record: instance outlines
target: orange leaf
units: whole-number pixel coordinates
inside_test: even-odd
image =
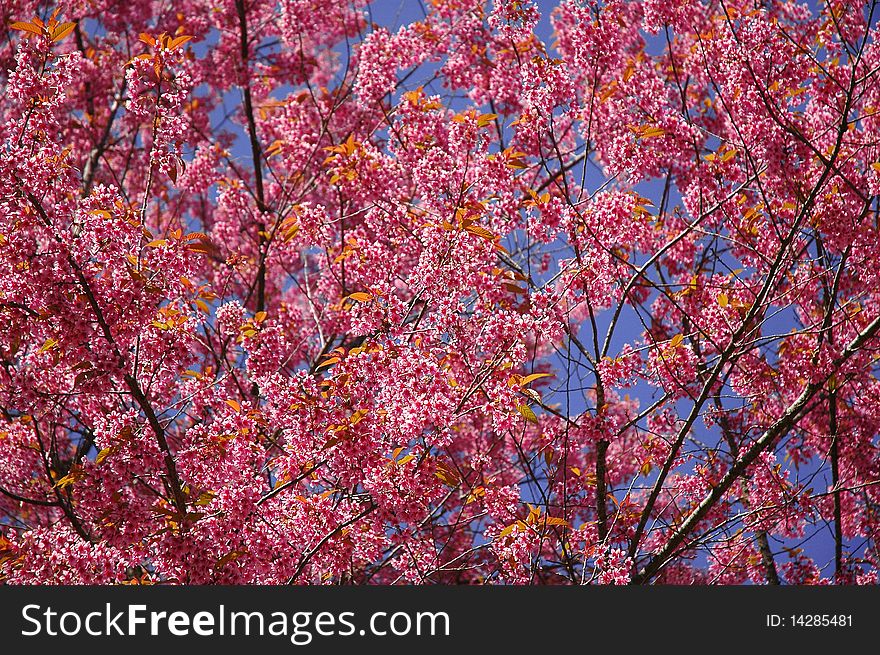
[[[206,235],[205,235],[195,237],[198,241],[189,245],[188,250],[192,252],[210,255],[216,252],[217,248]]]
[[[499,533],[499,538],[508,536],[514,532],[514,531],[519,529],[519,525],[520,521],[515,523],[507,526]]]
[[[446,464],[441,462],[437,462],[435,474],[445,485],[452,487],[457,487],[461,482],[461,478],[457,472]]]
[[[654,127],[641,130],[639,136],[644,139],[658,137],[665,135],[665,131],[661,128]]]
[[[545,377],[552,377],[552,375],[548,373],[535,373],[525,377],[520,380],[520,385],[524,386],[538,379]]]
[[[419,87],[418,89],[404,93],[402,97],[409,102],[414,105],[418,105],[419,101],[422,96],[423,87]]]
[[[43,35],[43,30],[37,26],[31,23],[19,22],[15,22],[10,25],[11,29],[28,32],[39,36]]]
[[[538,419],[534,411],[527,405],[521,404],[516,406],[518,411],[527,421],[538,425]]]
[[[465,228],[470,233],[490,241],[495,238],[495,234],[488,230],[479,226],[475,225],[470,225]]]
[[[224,402],[236,412],[240,414],[241,408],[240,404],[236,401],[232,399],[228,399],[224,401]]]
[[[58,25],[52,33],[51,38],[52,42],[57,42],[62,40],[70,34],[77,24],[73,22],[66,22]]]
[[[339,357],[330,357],[322,363],[316,367],[316,370],[319,370],[323,368],[328,367],[341,361]]]
[[[95,463],[99,465],[112,453],[111,447],[106,447],[99,452],[96,457]]]
[[[39,350],[41,352],[46,352],[50,350],[55,347],[59,343],[55,338],[50,338],[43,344]]]
[[[170,41],[167,47],[171,50],[175,50],[176,49],[193,38],[192,36],[185,35],[181,35]]]
[[[514,294],[520,294],[527,295],[529,290],[520,287],[513,283],[509,282],[505,282],[502,286],[508,291]]]
[[[266,150],[266,156],[272,156],[280,154],[282,148],[285,144],[285,141],[281,140],[275,140]]]
[[[567,527],[571,525],[569,522],[561,518],[555,517],[547,517],[545,520],[545,524],[548,526],[563,526]]]

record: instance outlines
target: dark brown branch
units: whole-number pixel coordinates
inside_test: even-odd
[[[54,501],[34,499],[24,497],[14,493],[0,486],[0,494],[1,494],[15,501],[27,504],[42,506],[59,506],[63,503],[59,501]]]
[[[259,506],[278,494],[291,487],[308,477],[324,465],[326,464],[326,460],[322,460],[313,466],[304,471],[298,476],[283,483],[277,486],[258,500],[254,505]]]
[[[315,554],[338,533],[368,515],[379,506],[371,502],[367,508],[349,519],[341,523],[335,528],[324,536],[317,544],[305,553],[303,555],[288,583],[291,584],[296,581]]]
[[[767,532],[762,530],[757,535],[757,541],[760,554],[765,573],[765,577],[769,585],[780,585],[781,583],[771,549],[769,543]]]
[[[840,482],[839,463],[838,414],[836,389],[832,389],[829,395],[829,429],[831,440],[830,456],[831,462],[833,499],[834,540],[835,550],[835,572],[838,582],[843,571],[843,558],[842,547],[843,543],[842,524],[841,495],[839,487]]]
[[[787,433],[801,416],[810,401],[824,386],[833,373],[829,373],[823,379],[807,384],[799,396],[788,408],[780,418],[775,422],[754,442],[679,526],[667,541],[633,579],[634,583],[639,584],[647,582],[672,558],[679,547],[707,514],[723,497],[734,483],[757,458],[781,436]],[[880,316],[872,322],[845,348],[843,352],[834,362],[831,371],[836,371],[868,342],[880,329]]]
[[[133,375],[126,373],[124,379],[135,400],[145,414],[162,452],[169,484],[176,508],[183,517],[186,513],[186,502],[176,465],[162,427],[155,412],[137,380]],[[105,339],[111,346],[119,366],[124,367],[125,359],[116,342],[109,325],[85,275],[69,250],[65,256],[85,295]],[[24,193],[47,227],[51,228],[51,222],[40,202],[32,193],[25,191]],[[59,236],[55,233],[54,238],[60,245],[65,246]]]
[[[257,208],[261,215],[258,222],[259,264],[256,285],[256,312],[263,311],[265,307],[266,267],[266,258],[267,240],[265,234],[266,227],[262,220],[262,215],[267,209],[265,198],[262,165],[262,151],[258,138],[252,98],[249,80],[249,48],[247,20],[244,0],[236,0],[236,8],[238,17],[240,33],[240,54],[242,61],[241,85],[244,102],[244,110],[248,128],[248,134],[253,164]]]

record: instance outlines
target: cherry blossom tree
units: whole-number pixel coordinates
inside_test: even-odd
[[[880,325],[880,53],[877,2],[761,0],[564,0],[555,7],[526,0],[432,0],[420,3],[356,0],[6,0],[0,64],[0,579],[6,583],[521,584],[877,584],[880,561],[880,383],[876,378]]]

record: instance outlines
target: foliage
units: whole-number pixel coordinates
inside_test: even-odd
[[[877,583],[880,521],[880,390],[876,365],[880,316],[880,48],[876,42],[877,2],[827,1],[816,10],[788,0],[564,0],[553,9],[527,1],[430,0],[423,16],[394,27],[390,10],[359,0],[60,0],[3,2],[6,37],[0,45],[0,413],[0,579],[10,583],[514,583]]]

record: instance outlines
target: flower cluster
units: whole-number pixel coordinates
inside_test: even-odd
[[[723,9],[695,0],[562,0],[554,9],[532,1],[432,0],[416,18],[394,24],[389,0],[185,0],[178,3],[14,0],[0,54],[0,583],[510,584],[876,584],[880,561],[880,388],[877,353],[880,324],[880,150],[880,49],[868,2],[832,3],[817,9],[787,0],[726,0]]]

